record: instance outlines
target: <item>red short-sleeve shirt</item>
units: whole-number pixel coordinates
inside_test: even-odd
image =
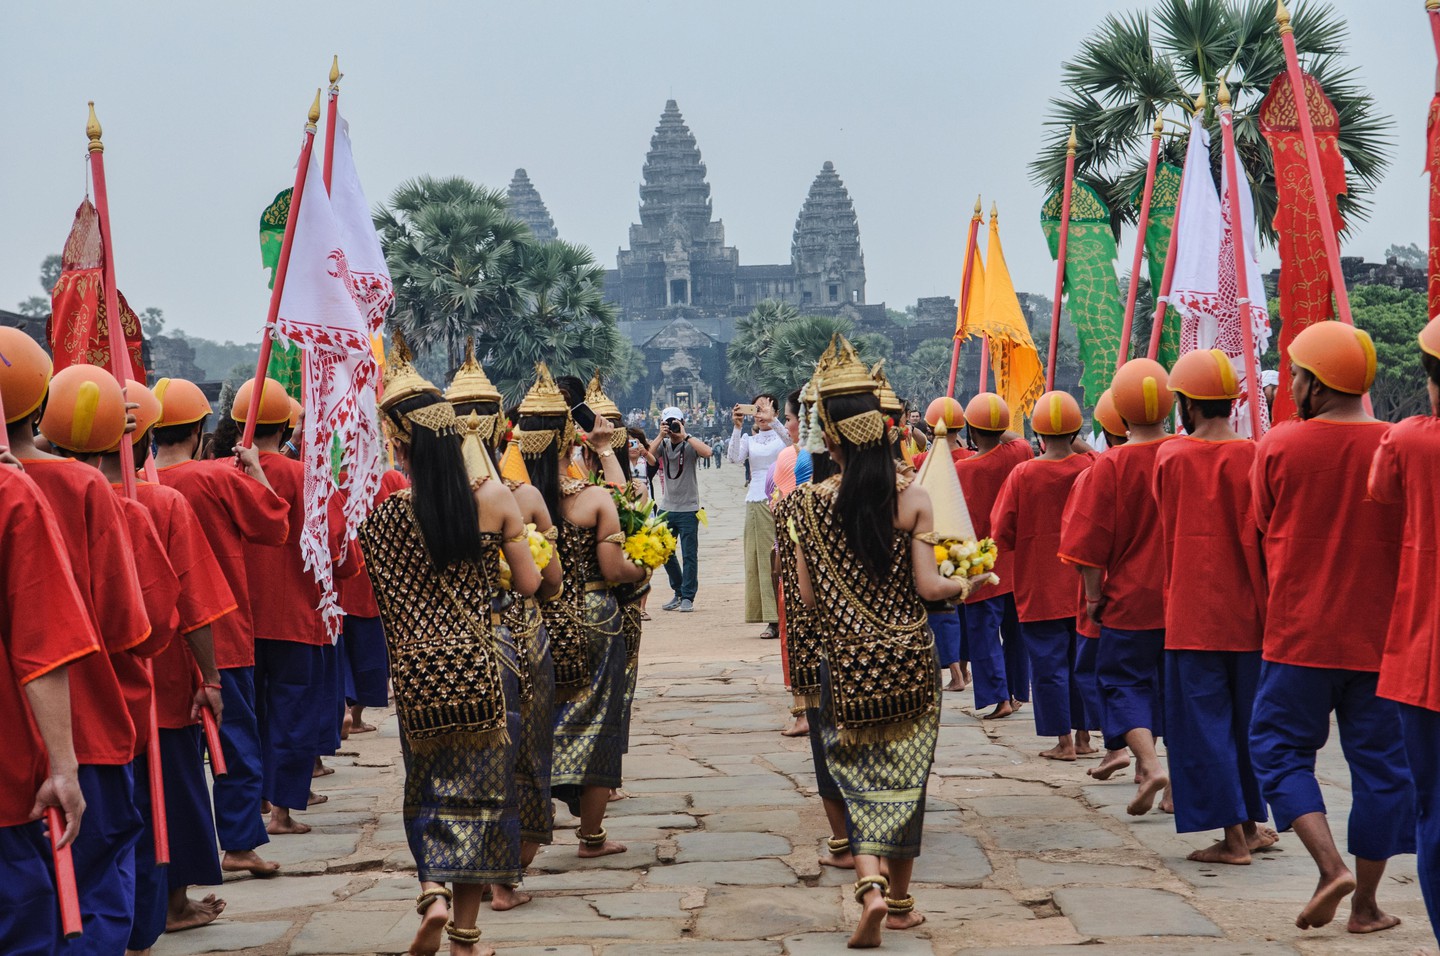
[[[155,684],[145,658],[155,659],[173,644],[179,632],[180,583],[168,560],[154,524],[146,508],[136,500],[118,497],[128,521],[139,578],[152,628],[150,638],[126,652],[111,655],[112,663],[123,692],[136,733],[135,756],[145,751],[151,730],[150,706]]]
[[[1021,462],[1010,472],[1001,489],[991,513],[991,532],[1001,553],[1011,552],[1017,612],[1020,622],[1035,622],[1067,618],[1074,614],[1077,573],[1059,558],[1062,515],[1072,486],[1094,461],[1093,456],[1076,454],[1060,460],[1039,458]]]

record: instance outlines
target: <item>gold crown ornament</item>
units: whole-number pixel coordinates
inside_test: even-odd
[[[536,380],[524,397],[518,409],[519,416],[554,417],[564,416],[566,422],[561,430],[523,430],[517,427],[514,433],[514,439],[525,457],[536,457],[545,452],[555,440],[560,439],[561,453],[567,453],[574,439],[574,424],[569,415],[569,405],[555,382],[545,362],[537,362],[536,367]]]
[[[392,335],[392,347],[384,368],[381,386],[380,411],[387,411],[400,402],[420,394],[432,394],[440,398],[441,392],[417,371],[413,363],[414,357],[402,333],[397,328]]]
[[[878,396],[879,386],[849,341],[837,333],[832,342],[835,357],[820,373],[821,379],[818,389],[820,399],[821,419],[825,435],[837,444],[842,438],[852,444],[864,448],[883,444],[887,435],[887,421],[879,410],[870,410],[838,420],[832,419],[825,410],[825,400],[839,396],[868,394]]]
[[[500,403],[502,399],[501,393],[493,384],[476,358],[474,337],[467,337],[465,359],[456,371],[444,396],[451,404],[482,403]]]
[[[597,416],[605,417],[617,426],[611,436],[611,447],[617,450],[626,447],[629,435],[621,425],[623,417],[618,405],[604,392],[598,371],[589,383],[585,397],[585,402]]]
[[[903,404],[888,381],[888,377],[883,370],[884,358],[875,364],[871,371],[872,378],[876,381],[881,409],[882,413],[895,419],[896,424],[898,424],[898,417],[903,410]]]

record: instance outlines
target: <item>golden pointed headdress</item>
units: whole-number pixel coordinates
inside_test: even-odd
[[[813,454],[825,453],[822,435],[822,427],[819,417],[819,386],[823,371],[833,364],[835,353],[835,337],[831,341],[816,363],[815,369],[810,379],[802,386],[799,397],[802,409],[800,446]]]
[[[876,381],[882,414],[896,419],[903,410],[903,404],[888,381],[888,377],[883,370],[884,358],[875,364],[871,371],[872,378]]]
[[[568,449],[573,439],[573,423],[569,417],[569,406],[563,394],[555,383],[546,363],[540,361],[536,366],[536,381],[524,397],[518,409],[519,416],[565,417],[565,426],[560,430],[525,430],[517,427],[514,432],[514,439],[524,457],[537,457],[546,452],[555,441],[559,438],[562,451]]]
[[[392,347],[384,368],[379,409],[387,411],[399,402],[420,394],[431,394],[441,396],[440,390],[419,373],[413,363],[413,355],[402,333],[397,328],[392,335]]]
[[[618,426],[611,436],[611,448],[618,449],[625,447],[629,435],[621,425],[623,417],[618,405],[604,392],[598,371],[589,383],[585,397],[586,404],[599,416],[604,417]]]
[[[835,350],[833,360],[824,368],[816,371],[820,376],[818,388],[821,421],[826,435],[832,442],[839,443],[842,437],[851,444],[864,448],[882,444],[887,436],[886,419],[877,408],[841,419],[832,419],[826,411],[826,400],[837,396],[868,394],[878,397],[879,386],[849,341],[837,333],[831,343]]]
[[[476,358],[474,340],[472,336],[467,338],[465,359],[455,373],[443,397],[452,404],[501,402],[502,398],[500,391],[492,383]]]

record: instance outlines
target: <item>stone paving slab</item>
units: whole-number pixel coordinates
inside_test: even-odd
[[[1057,890],[1054,894],[1055,904],[1081,934],[1099,937],[1140,936],[1223,936],[1221,929],[1180,897],[1160,890],[1110,887],[1103,888],[1077,887]]]
[[[209,926],[183,933],[163,935],[152,950],[154,956],[195,956],[212,953],[234,953],[268,946],[281,940],[294,927],[291,921],[262,920],[249,922],[238,922],[224,917]]]
[[[698,935],[711,939],[751,940],[806,931],[838,930],[845,927],[845,917],[842,911],[840,890],[813,888],[763,888],[719,887],[710,891],[696,926]]]
[[[832,956],[847,952],[848,932],[802,934],[784,939],[784,953],[788,956]],[[895,956],[934,956],[935,949],[929,940],[919,936],[896,932],[884,933],[883,952]]]
[[[609,919],[667,918],[683,918],[686,914],[681,905],[683,895],[675,892],[636,892],[632,893],[617,893],[586,896],[585,901],[600,915]]]
[[[646,882],[651,886],[691,886],[702,887],[734,885],[739,886],[781,886],[793,884],[796,880],[794,872],[779,860],[768,859],[746,862],[714,863],[703,862],[683,863],[652,869]]]
[[[788,855],[791,851],[791,843],[783,837],[768,833],[717,833],[699,832],[683,834],[676,838],[678,850],[674,860],[678,863],[739,861],[752,860],[765,857],[778,857]]]

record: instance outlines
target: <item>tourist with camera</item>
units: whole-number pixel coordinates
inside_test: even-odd
[[[771,639],[778,638],[778,609],[771,569],[771,557],[775,542],[775,526],[765,485],[768,472],[781,453],[793,440],[777,417],[779,402],[775,396],[763,392],[750,404],[738,404],[732,409],[733,429],[727,452],[730,463],[749,466],[744,533],[744,551],[746,576],[745,613],[747,622],[765,624],[766,628],[761,637]],[[746,417],[754,423],[749,434],[742,432]]]
[[[692,612],[698,586],[698,513],[700,509],[698,485],[698,461],[712,457],[712,449],[698,438],[687,433],[685,425],[685,412],[671,405],[662,411],[660,433],[650,444],[649,453],[656,461],[661,486],[660,507],[666,513],[669,526],[678,539],[679,549],[667,562],[665,568],[674,595],[662,608],[668,611]]]

